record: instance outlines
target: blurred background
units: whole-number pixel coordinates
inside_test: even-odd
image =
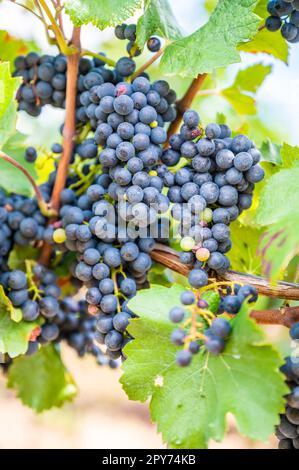
[[[150,422],[147,403],[143,405],[128,400],[119,383],[120,371],[101,368],[91,359],[82,359],[66,348],[63,352],[64,361],[78,385],[80,392],[74,403],[37,415],[22,405],[10,390],[6,389],[5,380],[0,376],[0,412],[2,432],[0,439],[0,448],[163,448],[163,443],[154,426]],[[240,112],[236,107],[220,96],[199,96],[193,106],[199,111],[204,123],[214,120],[219,113],[226,115],[228,123],[235,129],[244,129],[259,145],[268,138],[279,145],[284,141],[294,145],[299,145],[299,138],[297,114],[299,107],[299,58],[298,45],[290,48],[289,61],[288,66],[283,62],[262,54],[242,54],[242,63],[230,66],[227,71],[218,70],[207,87],[228,88],[233,82],[238,71],[257,63],[272,66],[272,70],[259,88],[255,96],[255,111],[249,115]],[[47,44],[42,26],[36,18],[15,5],[5,1],[0,4],[0,29],[5,30],[14,36],[35,42],[44,53],[57,53],[56,48]],[[59,138],[58,128],[63,120],[64,112],[46,106],[40,117],[33,119],[24,115],[19,116],[18,129],[29,136],[28,141],[32,144],[46,148]],[[82,34],[82,43],[86,49],[94,51],[105,51],[109,57],[116,59],[125,54],[125,44],[115,41],[111,27],[102,33],[93,26],[84,26]],[[190,34],[206,21],[208,16],[203,1],[193,0],[172,0],[171,4],[176,17],[186,34]],[[266,443],[255,443],[243,438],[238,435],[233,419],[229,417],[229,424],[227,436],[222,444],[212,443],[211,448],[272,448],[277,446],[275,437]],[[180,97],[188,86],[190,80],[174,77],[170,77],[169,81]],[[269,333],[285,350],[284,336],[279,328],[270,328]],[[151,78],[162,78],[157,64],[151,70]],[[66,32],[70,32],[71,26],[66,17]],[[144,54],[142,59],[138,58],[137,62],[144,60]]]

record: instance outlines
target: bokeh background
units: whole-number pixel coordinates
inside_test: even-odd
[[[147,404],[142,405],[128,400],[118,381],[120,374],[120,370],[110,370],[97,366],[92,359],[80,359],[66,347],[63,351],[63,358],[78,385],[80,392],[78,397],[72,404],[37,415],[22,405],[10,390],[6,389],[5,380],[0,376],[0,415],[1,423],[0,448],[163,448],[163,443],[154,426],[150,421]],[[272,66],[272,71],[258,91],[256,98],[257,112],[255,116],[240,116],[222,97],[209,97],[198,99],[194,105],[199,111],[204,123],[215,120],[217,113],[225,113],[228,117],[228,123],[237,130],[250,121],[249,131],[258,144],[270,137],[274,142],[279,144],[285,141],[293,145],[299,145],[298,119],[299,99],[299,45],[290,48],[288,67],[285,63],[263,54],[242,54],[242,63],[230,66],[226,73],[220,70],[215,77],[221,87],[230,85],[239,70],[256,63]],[[56,49],[47,44],[42,26],[37,19],[17,6],[5,1],[0,4],[0,28],[19,38],[34,40],[44,53],[57,53]],[[35,119],[23,115],[19,117],[18,129],[28,135],[30,143],[47,148],[59,137],[58,128],[63,120],[64,112],[47,106],[39,118]],[[115,41],[112,28],[101,32],[92,26],[84,26],[82,34],[82,41],[84,48],[94,51],[106,51],[107,55],[115,59],[125,54],[125,44]],[[190,34],[206,21],[207,15],[203,1],[193,0],[171,0],[174,13],[186,34]],[[266,443],[251,442],[238,434],[233,418],[229,416],[227,436],[222,444],[212,443],[211,448],[274,448],[276,444],[275,436]],[[278,328],[270,328],[267,332],[284,350],[286,346],[284,342],[286,335]],[[189,81],[184,79],[171,77],[170,82],[180,95],[187,88]],[[152,68],[152,78],[161,77],[158,65]],[[66,17],[66,31],[70,32],[71,26]]]

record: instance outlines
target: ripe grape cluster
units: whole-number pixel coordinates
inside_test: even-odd
[[[38,322],[33,330],[29,340],[27,355],[32,355],[43,345],[53,342],[57,343],[64,340],[82,356],[88,353],[96,357],[98,364],[102,365],[107,364],[113,368],[116,366],[116,362],[108,357],[95,343],[96,331],[96,318],[88,313],[86,302],[82,301],[78,302],[71,297],[62,298],[56,274],[52,271],[38,264],[27,264],[26,272],[18,269],[2,272],[0,278],[0,283],[13,306],[21,311],[23,322]]]
[[[18,91],[17,98],[19,102],[19,109],[24,111],[34,117],[38,116],[41,112],[43,106],[49,104],[55,107],[61,108],[65,108],[67,62],[66,58],[62,53],[56,56],[46,55],[40,55],[34,52],[30,52],[27,56],[18,56],[15,60],[15,69],[14,76],[19,76],[23,78],[23,83]],[[116,70],[111,70],[105,67],[104,62],[99,58],[90,59],[82,57],[79,64],[79,71],[77,83],[77,122],[84,122],[87,118],[84,111],[80,108],[80,96],[86,91],[91,90],[93,86],[99,85],[105,81],[112,81],[116,82],[122,79]]]
[[[130,25],[124,24],[117,25],[114,32],[116,37],[121,40],[128,40],[127,47],[127,52],[131,57],[135,57],[139,56],[142,52],[138,47],[136,43],[136,29],[137,29],[135,24],[128,24]],[[153,36],[148,39],[147,43],[147,47],[150,52],[158,52],[161,47],[161,40],[157,37]]]
[[[290,43],[295,43],[299,42],[299,0],[271,0],[268,4],[268,11],[270,15],[266,20],[265,26],[269,31],[274,32],[280,30],[283,37],[285,39]]]
[[[136,294],[137,288],[143,287],[146,282],[146,275],[152,264],[151,259],[148,253],[153,247],[154,243],[152,239],[138,239],[129,236],[123,237],[115,224],[115,214],[109,214],[114,207],[102,197],[108,193],[99,183],[106,185],[109,179],[99,175],[98,184],[91,185],[85,196],[85,210],[77,206],[65,207],[61,212],[63,226],[65,230],[67,249],[76,253],[77,261],[73,273],[87,288],[85,299],[89,305],[88,310],[92,315],[96,315],[97,341],[106,345],[109,356],[113,359],[121,356],[123,347],[130,339],[130,335],[125,331],[132,315],[127,306],[128,300]]]
[[[233,329],[229,320],[240,311],[242,305],[247,299],[249,303],[257,301],[257,291],[253,286],[245,285],[232,284],[232,286],[223,286],[219,283],[217,291],[220,295],[220,301],[216,312],[213,313],[209,308],[209,302],[205,299],[204,292],[202,293],[193,289],[184,291],[180,296],[181,306],[176,306],[171,309],[169,313],[170,321],[181,326],[174,330],[171,335],[171,341],[177,346],[184,346],[184,348],[179,350],[176,355],[176,361],[178,365],[184,367],[189,365],[192,359],[192,356],[196,354],[204,347],[206,351],[214,355],[219,355],[225,349],[225,342]],[[217,315],[226,314],[227,318],[217,316]]]
[[[7,263],[7,259],[14,243],[23,247],[43,241],[47,219],[42,215],[35,199],[26,197],[21,195],[13,194],[7,195],[4,191],[0,189],[0,220],[1,224],[0,229],[0,263],[1,271],[6,270]]]
[[[123,356],[123,346],[132,339],[126,328],[133,314],[128,307],[128,302],[141,287],[148,287],[147,275],[152,265],[150,254],[156,243],[169,243],[169,227],[181,238],[180,261],[192,267],[189,280],[195,301],[187,305],[200,311],[209,311],[204,300],[196,297],[192,290],[207,286],[210,271],[225,272],[229,266],[229,260],[225,255],[231,248],[229,224],[244,210],[250,207],[255,183],[259,182],[265,174],[258,164],[261,154],[244,134],[231,138],[231,131],[227,125],[210,124],[203,130],[198,113],[191,110],[185,112],[180,133],[170,136],[168,146],[165,124],[174,121],[176,94],[165,80],[158,80],[152,83],[145,72],[130,81],[126,78],[135,74],[136,66],[133,58],[141,53],[136,46],[136,26],[123,24],[115,27],[115,34],[119,39],[128,40],[128,57],[120,57],[114,68],[105,66],[104,55],[92,59],[80,58],[77,86],[76,122],[78,131],[86,136],[75,143],[66,185],[60,196],[61,207],[58,221],[50,225],[37,208],[35,200],[31,200],[37,211],[25,215],[25,224],[20,215],[19,196],[10,196],[12,212],[16,221],[12,229],[6,221],[8,242],[5,257],[9,252],[13,243],[24,245],[26,241],[38,243],[43,241],[52,244],[54,251],[74,253],[76,260],[70,274],[85,287],[85,301],[74,307],[73,298],[59,303],[59,312],[44,326],[56,331],[55,342],[65,338],[81,355],[86,351],[102,358],[99,362],[112,361]],[[24,77],[18,93],[19,108],[34,116],[38,115],[45,103],[64,108],[67,65],[66,58],[61,54],[55,57],[32,53],[17,57],[15,75]],[[229,289],[221,290],[221,301],[217,313],[237,314],[245,298],[256,298],[256,292],[249,286],[235,286],[233,294]],[[223,348],[225,336],[221,332],[221,323],[231,326],[221,318],[214,318],[212,325],[204,323],[203,342],[207,350],[218,354]],[[50,200],[57,172],[56,168],[40,188],[46,203]],[[190,355],[199,349],[198,338],[192,338],[189,349],[181,351],[181,362],[190,362]],[[161,46],[159,38],[151,37],[146,45],[150,51],[157,52]],[[27,147],[25,154],[26,161],[34,163],[38,155],[35,147]],[[51,147],[58,160],[63,147],[56,143]],[[94,340],[107,347],[107,358],[95,344]],[[28,228],[28,234],[24,235],[23,224]],[[5,211],[10,206],[4,201]],[[79,309],[80,317],[74,318]]]
[[[161,157],[163,164],[157,170],[164,183],[168,188],[167,196],[172,205],[171,211],[173,219],[177,221],[179,235],[182,236],[181,245],[182,251],[180,257],[182,263],[193,265],[194,269],[190,272],[189,281],[192,287],[199,288],[207,284],[208,278],[208,270],[213,270],[220,273],[226,271],[229,267],[229,261],[225,254],[231,249],[230,232],[229,226],[242,212],[250,207],[252,203],[252,196],[255,184],[264,178],[264,170],[258,165],[261,155],[250,139],[243,135],[231,136],[231,131],[227,125],[209,124],[205,129],[204,135],[197,112],[190,110],[183,115],[184,123],[179,133],[169,137],[170,148],[163,150]],[[182,156],[188,160],[187,164],[174,171],[167,169],[178,164]]]
[[[299,362],[298,351],[296,355],[296,346],[298,349],[299,335],[299,322],[294,324],[290,330],[290,336],[295,345],[295,352],[294,357],[287,357],[284,365],[281,370],[286,376],[287,383],[290,388],[290,393],[287,397],[287,402],[285,414],[281,415],[280,423],[276,430],[276,435],[279,440],[279,449],[299,449]]]

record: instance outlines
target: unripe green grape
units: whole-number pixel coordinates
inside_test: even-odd
[[[187,237],[189,236],[185,237],[181,240],[180,245],[181,249],[185,251],[190,251],[194,248],[195,244],[195,240],[191,237]]]
[[[66,236],[65,230],[61,228],[57,228],[53,233],[53,239],[55,243],[61,244],[65,242],[67,237]]]
[[[210,223],[212,220],[213,216],[213,212],[210,208],[206,208],[201,214],[200,216],[202,220],[208,223]]]

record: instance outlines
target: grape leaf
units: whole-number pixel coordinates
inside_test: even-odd
[[[265,28],[261,28],[252,40],[239,46],[239,50],[251,53],[255,53],[262,52],[272,55],[277,58],[287,63],[288,57],[288,44],[281,35],[280,31],[274,32],[270,32]],[[260,27],[264,25],[266,19],[269,15],[267,7],[269,0],[260,0],[257,5],[254,11],[261,19]]]
[[[27,351],[29,338],[31,333],[38,324],[34,322],[30,322],[20,321],[20,310],[13,307],[9,299],[5,294],[2,286],[0,286],[0,353],[4,354],[7,353],[12,358],[24,353]]]
[[[299,147],[295,146],[292,146],[286,143],[284,143],[281,148],[280,154],[281,152],[282,167],[286,169],[297,167],[299,166]]]
[[[299,225],[299,213],[298,209],[294,214],[293,212],[291,223],[289,217],[281,218],[278,222],[274,224],[266,231],[261,239],[259,253],[261,255],[262,263],[262,273],[268,277],[274,282],[281,278],[283,274],[294,257],[299,254],[299,240],[298,231],[293,229]]]
[[[8,266],[11,270],[18,269],[24,269],[25,267],[25,260],[37,260],[40,254],[40,250],[31,246],[30,245],[25,247],[23,246],[18,245],[14,245],[13,250],[10,251],[8,261]]]
[[[240,62],[240,55],[237,49],[238,44],[252,37],[255,33],[260,19],[252,12],[257,2],[254,0],[219,0],[216,8],[205,25],[191,35],[176,41],[166,47],[161,63],[162,71],[167,74],[179,74],[186,76],[194,77],[201,73],[212,72],[214,68],[227,66],[232,63]]]
[[[109,26],[114,26],[124,21],[134,14],[135,10],[141,7],[142,1],[140,0],[97,0],[96,2],[93,0],[66,0],[65,5],[65,12],[70,15],[71,19],[75,26],[91,23],[90,22],[102,30]]]
[[[53,345],[49,345],[40,348],[38,352],[31,356],[25,356],[15,359],[9,369],[7,387],[15,390],[23,403],[38,412],[44,411],[53,407],[58,407],[63,406],[64,402],[72,400],[77,392],[77,388],[72,377],[65,367],[58,352]]]
[[[276,165],[281,165],[281,156],[280,151],[281,147],[278,145],[273,143],[270,139],[266,139],[262,144],[260,150],[262,154],[262,160],[268,162],[273,163]]]
[[[129,303],[129,308],[135,313],[146,320],[137,322],[131,321],[129,329],[131,335],[136,339],[127,345],[125,351],[127,358],[123,367],[125,373],[121,379],[123,387],[130,399],[142,401],[146,401],[153,392],[156,378],[163,375],[163,370],[174,363],[174,354],[177,349],[169,340],[173,327],[168,318],[170,309],[175,305],[180,305],[179,296],[184,290],[181,286],[175,286],[168,288],[161,286],[153,286],[149,289],[140,291]],[[146,364],[146,368],[143,369],[142,363]],[[164,347],[160,347],[164,342]],[[142,341],[146,338],[146,342]]]
[[[277,222],[288,217],[290,226],[292,225],[293,215],[297,212],[298,204],[298,188],[299,168],[292,169],[281,170],[269,178],[261,192],[259,204],[256,214],[256,222],[262,226],[266,226]]]
[[[238,88],[234,87],[231,87],[221,90],[221,96],[223,96],[239,114],[244,115],[252,115],[256,114],[256,109],[255,102],[254,98],[241,92]]]
[[[22,39],[14,37],[4,30],[0,30],[0,57],[2,62],[9,61],[12,65],[17,55],[24,55],[31,51],[40,51],[34,41],[26,41]]]
[[[240,70],[236,76],[233,86],[241,90],[247,91],[252,93],[256,93],[261,85],[262,85],[266,77],[270,74],[272,70],[272,66],[266,66],[260,63],[259,64],[255,64],[246,68],[247,69]]]
[[[232,248],[229,254],[229,258],[231,263],[231,268],[234,270],[238,270],[249,274],[258,275],[261,271],[261,260],[257,255],[261,236],[263,232],[261,229],[255,226],[245,226],[238,221],[236,221],[231,226],[231,232]]]
[[[0,158],[1,187],[9,192],[13,192],[27,196],[31,196],[33,192],[32,186],[24,174],[18,169],[9,163],[1,159]],[[24,166],[31,175],[36,179],[36,173],[34,165],[26,161],[24,157],[26,145],[25,140],[25,136],[19,133],[14,133],[5,143],[2,150]]]
[[[4,144],[11,135],[15,132],[17,115],[17,103],[15,97],[16,92],[22,81],[20,77],[15,78],[11,77],[10,68],[9,62],[0,63],[0,148],[2,148]]]
[[[276,32],[271,32],[265,29],[261,29],[256,35],[253,40],[243,44],[239,48],[239,50],[244,52],[255,53],[263,52],[273,56],[287,63],[288,61],[288,47],[287,43],[281,35],[280,31]]]
[[[162,37],[172,40],[180,39],[182,35],[181,31],[176,19],[173,14],[171,7],[168,0],[147,0],[145,3],[145,7],[144,14],[139,19],[137,25],[137,44],[142,50],[146,42],[149,37],[155,34]]]
[[[169,308],[177,304],[179,292],[175,286],[170,289],[159,287],[155,287],[147,291],[141,291],[134,300],[130,302],[130,307],[140,318],[131,321],[129,330],[135,339],[125,347],[127,359],[122,366],[124,371],[121,382],[130,399],[144,401],[151,397],[150,407],[152,419],[156,422],[164,440],[172,448],[205,448],[210,439],[222,440],[225,430],[227,412],[234,414],[240,432],[253,439],[265,440],[273,431],[284,405],[283,397],[287,390],[283,376],[279,371],[282,359],[272,346],[266,344],[263,332],[248,316],[245,306],[232,322],[233,332],[226,344],[225,353],[215,358],[203,351],[194,357],[190,367],[180,368],[174,363],[174,353],[178,349],[169,342],[169,335],[173,328],[168,316]]]
[[[229,87],[221,90],[221,94],[234,108],[238,113],[243,114],[252,115],[256,114],[256,103],[254,95],[262,84],[266,77],[272,70],[271,66],[265,66],[261,64],[256,64],[238,72],[233,84]]]
[[[299,239],[297,231],[293,228],[298,226],[299,221],[298,198],[298,188],[299,168],[294,165],[298,165],[298,149],[284,144],[281,151],[282,159],[290,169],[283,169],[277,172],[267,180],[261,192],[259,204],[256,214],[256,222],[262,226],[270,225],[261,240],[259,253],[260,253],[262,260],[263,273],[270,277],[274,281],[280,277],[286,269],[290,262],[299,252]]]

